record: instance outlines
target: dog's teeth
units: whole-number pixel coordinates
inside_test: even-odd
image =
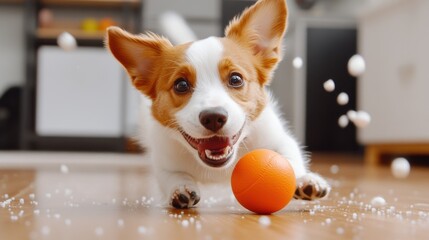
[[[229,157],[232,152],[232,149],[229,145],[222,150],[223,152],[223,154],[221,155],[213,155],[211,151],[207,149],[206,148],[205,153],[207,157],[208,158],[212,160],[220,160]]]

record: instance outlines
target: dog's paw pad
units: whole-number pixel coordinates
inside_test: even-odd
[[[298,179],[297,180],[297,185],[296,190],[294,196],[295,199],[308,200],[308,201],[315,200],[321,198],[322,198],[328,195],[330,191],[330,187],[328,183],[321,177],[319,175],[312,173],[310,173]]]
[[[198,192],[197,191],[185,186],[177,188],[174,192],[173,192],[170,204],[175,208],[177,209],[181,209],[190,208],[194,206],[200,201],[200,197]]]

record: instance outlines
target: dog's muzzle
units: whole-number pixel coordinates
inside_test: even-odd
[[[238,133],[230,137],[226,136],[214,136],[209,138],[205,138],[197,139],[192,137],[185,132],[181,131],[182,134],[187,141],[193,148],[197,150],[200,158],[203,162],[209,166],[214,167],[220,167],[226,164],[232,156],[234,152],[234,146],[237,142],[240,137],[242,130],[242,128]]]

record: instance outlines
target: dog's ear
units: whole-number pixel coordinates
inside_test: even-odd
[[[237,41],[242,45],[246,46],[252,50],[253,54],[262,58],[264,68],[269,71],[273,70],[282,57],[282,39],[285,33],[287,24],[287,8],[285,0],[259,0],[258,2],[243,12],[241,16],[233,19],[225,30],[225,36],[230,39]]]
[[[139,35],[133,35],[117,27],[109,27],[107,30],[106,46],[117,60],[124,66],[128,73],[134,86],[149,97],[153,99],[156,97],[155,86],[154,68],[160,57],[165,50],[172,47],[172,44],[166,39],[155,34],[151,33]]]

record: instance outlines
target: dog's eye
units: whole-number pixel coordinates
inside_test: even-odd
[[[179,94],[184,94],[190,91],[191,89],[191,87],[188,81],[184,78],[180,78],[176,80],[174,84],[174,91]]]
[[[239,88],[243,86],[244,84],[244,80],[243,80],[241,75],[238,73],[232,73],[229,80],[228,85],[231,87],[235,88]]]

